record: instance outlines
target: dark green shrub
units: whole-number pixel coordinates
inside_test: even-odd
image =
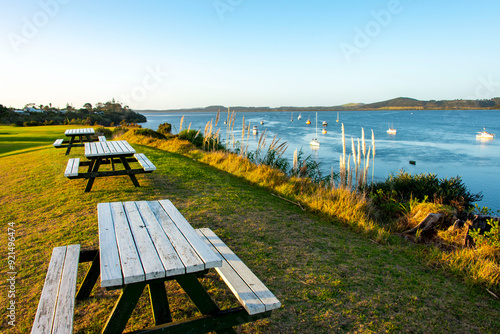
[[[189,130],[189,132],[186,128],[186,130],[182,130],[177,136],[181,139],[187,140],[194,144],[195,146],[200,148],[202,147],[204,143],[204,139],[202,134],[198,131],[194,130]]]
[[[158,132],[164,135],[169,135],[171,133],[172,125],[168,123],[162,123],[164,124],[160,124],[157,131]]]
[[[162,134],[153,130],[146,128],[142,128],[135,130],[134,134],[139,135],[146,136],[157,139],[166,139],[165,135]]]
[[[113,133],[111,129],[103,127],[99,127],[95,129],[95,133],[98,135],[103,135],[107,137],[107,138],[111,138]]]
[[[390,200],[402,203],[408,202],[412,199],[422,201],[429,199],[439,202],[446,205],[450,205],[459,209],[469,209],[473,207],[473,202],[481,201],[484,196],[480,193],[474,194],[470,192],[464,184],[460,176],[440,179],[434,173],[413,175],[401,170],[397,175],[391,174],[386,181],[374,183],[370,187],[370,192],[373,198],[380,197],[381,194],[389,195]]]

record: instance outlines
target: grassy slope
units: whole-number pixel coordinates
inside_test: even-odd
[[[60,126],[47,126],[25,127],[0,126],[0,157],[6,156],[12,154],[16,154],[34,150],[52,143],[59,138],[69,138],[64,136],[64,132],[69,126],[58,125]],[[78,128],[82,126],[73,126],[70,128]]]
[[[83,148],[75,148],[69,157],[49,146],[40,150],[0,158],[0,215],[3,219],[1,241],[6,246],[7,222],[16,222],[16,248],[18,273],[17,292],[17,333],[28,332],[33,319],[53,246],[80,242],[83,247],[94,247],[98,244],[96,206],[98,202],[169,198],[194,226],[212,228],[274,292],[284,306],[269,319],[242,327],[244,333],[322,333],[341,332],[484,333],[494,333],[499,329],[500,302],[492,298],[484,289],[468,287],[456,278],[447,276],[438,270],[432,270],[408,256],[397,246],[378,245],[338,225],[306,212],[271,195],[267,190],[182,156],[135,145],[137,150],[145,153],[159,167],[155,173],[138,176],[141,188],[134,188],[127,176],[97,180],[91,193],[83,193],[85,181],[64,179],[63,173],[67,158],[83,155]],[[75,320],[78,333],[97,333],[117,295],[95,289],[92,300],[78,305]],[[175,310],[173,318],[196,314],[195,309],[174,283],[168,283],[169,300]],[[152,323],[146,299],[140,299],[143,312],[135,312],[128,329],[137,329]],[[203,281],[220,302],[225,304],[230,293],[222,289],[222,285],[213,274]],[[2,307],[0,331],[6,328],[6,310]],[[1,273],[7,272],[6,261],[1,261]],[[2,292],[0,302],[6,306],[6,294]],[[0,289],[6,292],[5,280],[1,280]]]

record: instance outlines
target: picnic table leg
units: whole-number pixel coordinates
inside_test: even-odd
[[[70,139],[70,141],[69,141],[66,153],[66,155],[69,155],[72,145],[74,142],[74,136],[71,136]]]
[[[152,306],[154,320],[156,325],[172,322],[172,319],[165,287],[165,283],[163,281],[159,282],[153,282],[149,284],[149,290],[150,298]]]
[[[131,168],[126,159],[126,157],[120,156],[120,159],[126,170],[131,170]],[[139,187],[140,186],[138,181],[135,175],[133,174],[128,174],[133,183],[135,187]]]
[[[194,274],[180,276],[176,279],[179,284],[184,290],[202,314],[209,315],[214,313],[220,311],[220,309],[208,294]],[[216,333],[220,334],[225,333],[237,334],[232,327],[221,330],[217,330]]]
[[[115,306],[102,331],[102,334],[107,334],[122,333],[125,328],[128,321],[144,289],[146,283],[140,282],[125,286]]]
[[[88,270],[86,275],[78,291],[76,296],[76,300],[84,300],[89,298],[91,292],[97,281],[100,274],[100,262],[99,251],[97,251],[95,256],[89,269]]]
[[[96,159],[92,161],[90,166],[89,167],[89,171],[91,167],[92,168],[91,172],[97,172],[99,169],[101,163],[101,159]],[[87,184],[85,191],[86,192],[90,192],[91,188],[92,188],[95,177],[90,177]]]

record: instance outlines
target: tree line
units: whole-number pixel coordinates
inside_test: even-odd
[[[51,104],[47,105],[37,105],[33,103],[27,104],[21,111],[14,108],[8,108],[0,104],[0,124],[20,126],[53,125],[71,124],[111,126],[122,124],[132,124],[146,122],[146,117],[132,110],[113,99],[105,103],[97,102],[94,107],[91,103],[85,103],[82,108],[77,109],[68,104],[63,110],[52,106]]]

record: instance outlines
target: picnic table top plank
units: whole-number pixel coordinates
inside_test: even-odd
[[[126,202],[123,203],[131,230],[144,271],[146,280],[151,280],[165,277],[165,270],[157,252],[156,251],[145,224],[134,202]]]
[[[115,286],[119,286],[123,284],[123,277],[121,269],[120,261],[116,239],[114,226],[110,203],[99,203],[98,206],[99,243],[100,247],[100,265],[101,269],[100,273],[101,277],[101,287]]]
[[[173,221],[175,221],[176,225],[188,241],[198,253],[199,256],[203,259],[205,263],[206,269],[218,267],[222,264],[221,260],[199,236],[182,214],[178,210],[169,200],[160,200],[159,202],[168,214]]]
[[[116,202],[111,204],[111,210],[115,229],[116,239],[122,269],[124,284],[128,284],[143,281],[146,279],[144,271],[142,267],[141,260],[134,241],[123,205],[122,203]]]
[[[156,249],[166,271],[166,277],[175,276],[175,275],[184,274],[186,270],[181,260],[169,240],[168,237],[146,201],[136,202],[137,206],[153,242],[156,247]]]
[[[110,153],[116,153],[118,151],[116,147],[115,148],[116,142],[112,141],[107,144],[109,145],[107,145],[110,151]]]
[[[98,143],[102,145],[99,146],[101,146],[104,153],[109,154],[111,153],[111,151],[108,145],[104,144],[106,143],[104,142],[99,141]]]
[[[87,135],[91,135],[95,134],[95,130],[92,128],[81,128],[79,129],[68,129],[65,131],[65,135],[68,136],[74,136]]]
[[[164,209],[158,202],[154,201],[149,203],[150,208],[158,221],[160,222],[163,229],[168,236],[173,246],[184,265],[187,273],[200,271],[205,269],[204,263],[197,253],[187,241],[185,237],[171,219]]]
[[[85,155],[87,158],[100,157],[112,156],[125,155],[132,155],[136,153],[135,149],[129,144],[125,140],[116,141],[96,142],[85,143]]]

